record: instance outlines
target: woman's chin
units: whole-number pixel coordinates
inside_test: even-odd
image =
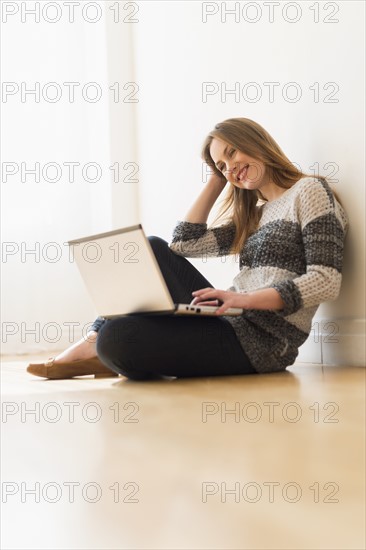
[[[253,190],[257,188],[257,183],[250,180],[244,180],[236,183],[236,186],[241,189]]]

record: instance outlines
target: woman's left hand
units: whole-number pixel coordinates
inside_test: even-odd
[[[219,306],[219,307],[214,314],[221,315],[230,307],[245,308],[245,297],[241,293],[230,291],[226,291],[209,287],[192,292],[194,299],[192,300],[191,305],[204,305]]]

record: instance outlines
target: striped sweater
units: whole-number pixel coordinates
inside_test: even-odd
[[[238,317],[224,316],[231,324],[241,345],[256,371],[262,373],[281,371],[293,364],[298,354],[298,349],[307,339],[310,333],[312,320],[321,302],[337,299],[341,287],[344,238],[348,228],[349,221],[345,211],[335,198],[327,182],[321,179],[310,177],[303,177],[276,199],[257,207],[262,209],[262,215],[257,229],[247,240],[239,256],[240,269],[228,291],[249,292],[266,288],[276,288],[285,304],[283,310],[269,310],[247,309]],[[229,254],[234,237],[235,229],[232,222],[208,230],[207,224],[177,221],[169,247],[177,254],[185,257],[222,256]]]

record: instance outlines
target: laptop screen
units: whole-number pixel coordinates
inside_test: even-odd
[[[96,309],[97,314],[104,317],[134,313],[145,312],[174,311],[174,304],[150,244],[143,230],[142,224],[133,226],[69,241],[73,256],[80,273]]]

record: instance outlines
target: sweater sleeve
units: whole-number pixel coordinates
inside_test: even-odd
[[[232,222],[213,228],[208,229],[206,223],[196,223],[185,221],[178,221],[173,231],[172,239],[169,246],[176,254],[187,257],[201,257],[202,259],[209,256],[212,257],[229,255],[231,246],[235,236],[235,226]]]
[[[345,211],[335,198],[334,194],[326,181],[316,180],[312,182],[307,181],[300,189],[296,199],[296,210],[301,230],[306,267],[306,273],[299,276],[295,273],[293,278],[289,278],[272,285],[280,294],[285,304],[284,308],[276,312],[282,316],[286,316],[296,312],[301,308],[311,307],[329,300],[334,300],[338,297],[341,285],[344,241],[349,222]]]

